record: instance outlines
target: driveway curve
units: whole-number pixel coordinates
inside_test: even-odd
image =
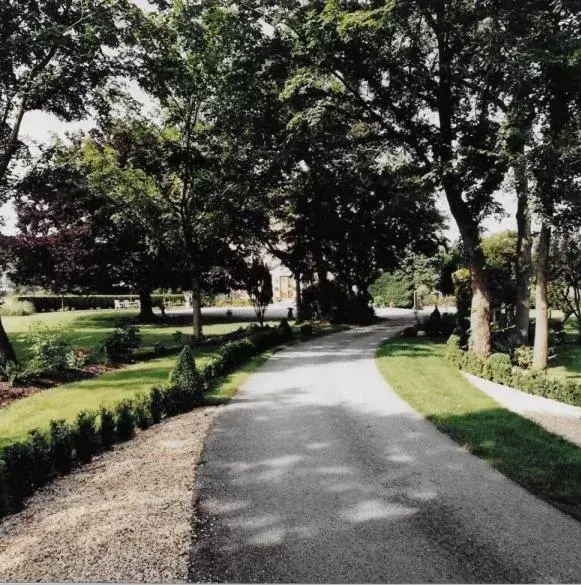
[[[401,317],[378,326],[355,329],[299,345],[274,355],[248,382],[242,391],[219,415],[206,444],[204,460],[198,471],[198,522],[194,529],[190,580],[207,582],[403,582],[581,582],[581,524],[541,501],[438,432],[388,387],[374,364],[375,347],[406,324],[410,317]]]

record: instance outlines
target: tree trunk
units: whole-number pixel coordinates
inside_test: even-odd
[[[548,364],[548,344],[549,322],[549,311],[547,295],[547,291],[551,229],[544,220],[540,232],[538,247],[538,257],[536,271],[536,318],[534,346],[532,368],[539,370],[546,369]]]
[[[192,276],[192,299],[193,321],[193,335],[195,339],[201,339],[203,336],[201,307],[201,292],[198,278],[194,273]]]
[[[301,287],[300,274],[297,273],[295,276],[296,290],[296,312],[295,319],[296,323],[300,323],[302,320],[302,294]]]
[[[153,311],[153,307],[151,297],[151,290],[139,289],[140,307],[140,312],[138,318],[139,321],[143,323],[149,323],[153,322],[157,320],[157,318]]]
[[[532,244],[531,221],[526,163],[521,155],[514,167],[516,185],[517,201],[518,201],[516,218],[517,222],[517,251],[516,274],[516,312],[515,316],[516,334],[516,345],[527,345],[529,340],[530,302],[530,281],[532,270]]]
[[[5,331],[1,318],[0,319],[0,366],[5,366],[8,361],[12,361],[17,364],[17,359],[12,345]]]

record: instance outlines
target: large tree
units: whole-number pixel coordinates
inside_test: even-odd
[[[114,88],[108,83],[122,71],[122,53],[120,49],[133,20],[141,11],[127,0],[4,0],[0,5],[0,204],[8,198],[12,180],[18,164],[27,154],[26,145],[20,141],[20,131],[25,114],[32,111],[41,111],[53,114],[65,121],[83,118],[96,108],[101,109],[108,103],[105,94]],[[0,320],[0,365],[16,358]]]

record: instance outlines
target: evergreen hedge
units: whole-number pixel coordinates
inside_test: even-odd
[[[525,370],[513,365],[510,358],[507,354],[496,353],[487,358],[479,356],[470,351],[464,351],[461,347],[460,336],[452,335],[448,340],[446,356],[451,363],[462,370],[484,379],[511,387],[531,394],[553,399],[574,406],[581,406],[581,385],[572,380],[556,378],[543,371],[537,371]]]
[[[198,373],[190,348],[185,347],[170,377],[170,383],[164,388],[153,387],[147,395],[141,395],[132,400],[124,400],[110,408],[101,408],[99,412],[81,412],[73,423],[62,420],[51,421],[49,431],[33,431],[26,440],[12,444],[4,449],[0,456],[0,516],[19,510],[28,496],[58,475],[69,473],[73,467],[90,461],[93,456],[111,448],[113,444],[131,439],[135,434],[136,426],[143,429],[168,417],[189,411],[202,403],[204,394],[223,376],[233,371],[257,354],[291,339],[293,335],[291,328],[283,327],[255,330],[245,339],[228,342],[221,347],[209,363]]]

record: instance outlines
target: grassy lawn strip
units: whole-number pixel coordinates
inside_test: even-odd
[[[381,373],[402,398],[441,430],[472,453],[482,458],[514,481],[576,518],[581,519],[581,449],[562,438],[552,434],[533,422],[507,410],[470,384],[459,371],[447,363],[444,358],[445,346],[443,342],[419,339],[395,339],[387,342],[379,349],[377,363]]]
[[[134,396],[143,391],[149,391],[153,386],[167,382],[169,372],[178,358],[174,355],[135,364],[102,375],[96,378],[53,388],[17,401],[0,410],[0,449],[11,443],[25,438],[29,430],[46,428],[51,420],[62,419],[72,420],[80,411],[97,409],[102,405],[109,405]],[[194,353],[198,367],[202,367],[217,350],[216,347],[195,349]]]

